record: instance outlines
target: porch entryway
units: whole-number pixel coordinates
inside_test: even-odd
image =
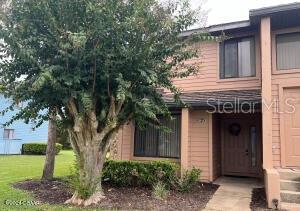
[[[213,138],[214,157],[218,157],[218,146],[221,155],[218,159],[214,159],[214,170],[215,180],[217,177],[219,171],[219,176],[224,175],[229,176],[262,177],[262,150],[261,113],[256,113],[254,114],[215,114],[215,118],[213,120],[213,124],[215,124],[213,134],[221,134]]]
[[[250,206],[252,195],[252,190],[255,188],[260,188],[264,186],[261,180],[257,178],[250,178],[228,177],[220,177],[213,183],[220,185],[218,189],[211,200],[210,200],[206,206],[205,211],[246,211],[250,210]]]

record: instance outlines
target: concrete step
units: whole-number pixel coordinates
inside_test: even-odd
[[[291,203],[287,203],[283,202],[281,204],[281,209],[291,211],[299,211],[300,209],[300,204]]]
[[[282,202],[294,203],[299,204],[300,204],[300,192],[291,191],[283,190],[280,193]]]
[[[284,180],[280,180],[281,191],[282,190],[286,190],[291,191],[300,192],[300,181]]]
[[[300,181],[300,172],[298,168],[297,170],[291,169],[282,169],[278,170],[278,171],[280,175],[280,179],[282,180],[285,180]]]

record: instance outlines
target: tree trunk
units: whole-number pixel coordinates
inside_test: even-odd
[[[56,142],[57,134],[56,123],[56,119],[55,115],[52,115],[50,118],[49,122],[48,131],[48,140],[46,152],[46,157],[43,171],[42,180],[43,181],[48,181],[53,179],[54,169],[55,160],[56,150],[55,146]]]
[[[79,205],[88,206],[99,203],[105,197],[102,188],[101,181],[102,171],[103,165],[105,161],[105,156],[111,141],[115,137],[109,136],[102,139],[104,140],[97,140],[93,139],[93,131],[89,127],[85,127],[80,133],[69,130],[70,137],[73,148],[76,154],[78,171],[76,175],[76,181],[80,184],[76,184],[78,187],[71,199],[68,200],[64,203]],[[106,142],[105,147],[98,143]]]

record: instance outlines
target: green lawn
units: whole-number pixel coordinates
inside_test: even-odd
[[[11,200],[32,200],[31,195],[22,191],[12,188],[10,184],[27,179],[37,179],[41,177],[45,156],[14,155],[15,156],[0,156],[0,210],[65,210],[78,210],[70,207],[56,206],[45,205],[37,206],[9,206],[4,204],[4,200],[8,199]],[[59,155],[56,156],[55,173],[55,177],[67,176],[70,172],[70,169],[74,161],[74,155],[72,151],[61,151]]]

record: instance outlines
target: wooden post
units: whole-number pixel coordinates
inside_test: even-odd
[[[271,78],[272,74],[271,67],[271,24],[270,17],[265,17],[261,19],[261,54],[262,62],[261,60],[262,66],[262,99],[263,101],[262,110],[263,140],[262,138],[263,144],[263,168],[268,169],[273,168],[272,157],[272,108],[268,107],[272,104],[272,83]]]
[[[260,32],[261,34],[261,52],[262,74],[262,98],[263,102],[262,107],[262,130],[263,160],[263,164],[265,184],[266,193],[268,205],[269,208],[274,208],[273,203],[275,199],[279,201],[279,208],[281,207],[280,196],[280,179],[279,174],[276,169],[273,168],[272,142],[272,105],[272,68],[271,33],[271,21],[270,17],[263,17],[261,20]]]
[[[189,154],[188,150],[189,142],[189,109],[187,108],[182,108],[181,121],[181,173],[185,172],[183,171],[189,168]]]

